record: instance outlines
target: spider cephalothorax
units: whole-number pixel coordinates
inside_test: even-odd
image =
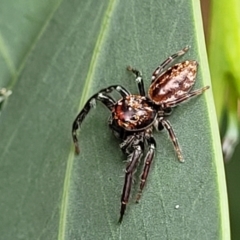
[[[177,139],[170,123],[166,118],[170,113],[173,107],[193,97],[201,94],[210,87],[208,86],[192,91],[191,90],[195,82],[198,65],[196,61],[184,61],[169,67],[172,62],[179,56],[184,55],[190,47],[185,47],[165,60],[152,74],[152,81],[148,91],[148,95],[146,97],[142,76],[139,70],[128,67],[128,70],[134,73],[138,84],[139,94],[132,94],[120,85],[112,85],[99,91],[88,100],[84,107],[73,122],[72,133],[76,153],[80,153],[76,132],[93,105],[92,102],[97,100],[103,103],[112,113],[108,122],[109,126],[113,131],[114,135],[121,139],[120,149],[129,156],[126,168],[124,186],[122,191],[120,215],[119,222],[121,222],[129,199],[133,178],[136,169],[138,164],[145,152],[144,149],[147,148],[144,160],[144,164],[141,176],[139,193],[136,198],[136,203],[140,199],[142,191],[145,185],[154,155],[156,144],[153,135],[153,130],[154,126],[158,130],[165,128],[168,132],[180,162],[184,161],[182,155]],[[115,101],[109,94],[115,89],[121,96],[121,100]]]
[[[145,128],[152,124],[157,115],[157,111],[154,107],[152,103],[145,96],[135,95],[130,95],[123,98],[117,102],[113,109],[113,117],[116,121],[117,119],[117,124],[121,127],[129,131],[143,130]]]

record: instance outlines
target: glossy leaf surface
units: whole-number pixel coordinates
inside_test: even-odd
[[[26,60],[21,66],[19,74],[10,85],[13,92],[1,114],[0,123],[0,161],[1,181],[0,210],[2,218],[0,222],[0,231],[3,239],[177,239],[223,239],[223,235],[228,236],[228,224],[224,223],[227,215],[226,204],[225,185],[219,149],[219,138],[215,126],[216,120],[210,91],[200,97],[196,98],[177,108],[169,118],[180,142],[185,161],[184,165],[178,162],[171,143],[165,131],[155,134],[157,142],[157,153],[145,191],[139,204],[134,204],[134,197],[138,187],[137,180],[122,225],[117,224],[124,172],[125,157],[118,146],[119,142],[111,133],[107,126],[109,112],[100,104],[87,117],[79,133],[81,152],[80,156],[74,156],[71,134],[71,124],[79,110],[91,95],[100,89],[111,84],[121,84],[134,93],[138,93],[133,77],[126,69],[127,64],[142,69],[146,87],[150,84],[150,78],[153,70],[169,56],[187,45],[191,46],[190,51],[180,60],[187,59],[197,60],[200,64],[195,89],[209,84],[205,50],[203,43],[198,4],[187,1],[172,1],[165,3],[158,1],[147,2],[143,1],[82,1],[70,0],[60,2],[42,29],[37,41]]]

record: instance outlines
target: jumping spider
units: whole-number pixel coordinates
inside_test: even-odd
[[[151,164],[155,153],[156,143],[153,136],[153,131],[154,127],[158,130],[166,129],[174,146],[179,161],[183,163],[182,153],[173,129],[166,117],[171,114],[172,108],[186,101],[191,98],[199,95],[209,88],[208,86],[192,91],[191,90],[195,82],[198,63],[192,60],[189,60],[170,66],[176,58],[184,54],[188,51],[189,47],[187,46],[169,57],[153,72],[150,86],[146,96],[141,72],[131,67],[126,68],[136,76],[136,81],[138,86],[139,94],[133,95],[121,85],[112,85],[99,91],[89,99],[73,123],[72,130],[72,135],[76,154],[79,154],[80,150],[78,146],[78,141],[76,133],[82,122],[94,104],[96,100],[101,102],[112,112],[108,124],[114,134],[122,141],[120,147],[124,153],[128,156],[128,160],[125,172],[125,177],[121,200],[121,205],[119,222],[121,222],[129,199],[134,173],[144,153],[145,146],[147,148],[144,160],[144,165],[141,177],[140,188],[135,201],[138,202],[140,198],[147,179]],[[121,96],[121,100],[115,101],[109,94],[115,89]]]

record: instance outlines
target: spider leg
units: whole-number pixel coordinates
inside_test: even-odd
[[[180,162],[184,162],[184,161],[180,147],[177,139],[173,129],[169,121],[164,119],[165,118],[160,118],[159,121],[166,130],[167,130],[171,140],[174,146],[175,151],[177,154],[178,159]]]
[[[142,192],[146,182],[151,165],[152,161],[153,160],[155,151],[156,145],[155,139],[153,137],[149,137],[151,138],[147,139],[148,145],[148,151],[145,157],[144,163],[144,167],[141,175],[141,179],[140,188],[136,198],[136,203],[138,203],[140,198],[141,198]]]
[[[115,103],[115,100],[106,93],[110,93],[114,90],[115,90],[120,93],[121,96],[124,97],[130,94],[125,88],[119,85],[113,85],[101,90],[97,93],[92,96],[86,103],[81,111],[77,116],[73,123],[72,128],[72,136],[75,147],[75,153],[79,155],[80,150],[78,145],[77,132],[77,131],[85,117],[89,113],[90,109],[96,105],[96,100],[100,101],[101,102],[111,111]]]
[[[129,67],[128,65],[127,70],[132,72],[134,73],[136,77],[135,81],[137,82],[140,95],[143,96],[145,96],[145,91],[144,84],[142,76],[142,74],[139,70],[135,69],[130,66]]]
[[[143,153],[143,147],[139,144],[137,145],[135,145],[134,148],[133,152],[129,155],[129,160],[128,164],[126,168],[125,178],[123,190],[122,189],[121,205],[120,214],[119,223],[121,223],[126,209],[126,206],[128,202],[131,190],[131,188],[133,180],[133,175],[140,159]]]
[[[169,57],[156,68],[152,75],[152,82],[154,82],[155,78],[156,80],[156,77],[160,75],[166,68],[168,66],[178,57],[185,54],[189,49],[189,46],[186,46],[186,47],[179,51],[175,53]]]
[[[96,103],[96,100],[102,102],[110,111],[115,103],[114,99],[111,97],[102,93],[98,93],[94,95],[86,102],[86,103],[82,110],[81,111],[77,116],[73,123],[72,128],[72,136],[75,147],[75,153],[79,155],[80,151],[78,144],[77,131],[79,127],[80,127],[82,122],[85,118],[86,116],[89,112],[92,107],[95,107]]]
[[[97,94],[102,93],[110,93],[114,90],[115,90],[123,97],[125,97],[131,94],[129,91],[122,86],[120,85],[112,85],[99,91]]]
[[[206,90],[210,88],[209,86],[206,86],[200,89],[195,90],[186,94],[185,94],[179,98],[175,100],[164,105],[164,107],[173,107],[179,104],[188,100],[193,97],[203,94]]]
[[[131,147],[133,142],[135,139],[135,135],[131,135],[127,137],[120,145],[120,147],[123,152],[127,154],[130,154],[130,150],[129,152],[128,147]]]

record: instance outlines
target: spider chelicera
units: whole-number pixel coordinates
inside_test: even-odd
[[[201,94],[210,87],[208,86],[192,91],[191,90],[195,82],[198,63],[195,61],[184,61],[171,66],[174,60],[188,51],[189,47],[187,46],[169,57],[153,72],[150,86],[146,96],[141,72],[129,66],[127,69],[135,74],[139,92],[139,94],[132,94],[121,85],[112,85],[99,91],[90,98],[78,115],[73,123],[72,130],[72,135],[75,146],[75,151],[78,155],[80,151],[78,145],[78,141],[76,133],[82,122],[91,109],[95,104],[97,100],[101,102],[111,111],[111,115],[109,119],[108,124],[115,136],[121,139],[120,147],[127,156],[128,161],[126,167],[124,184],[122,192],[119,223],[122,221],[129,198],[133,180],[133,176],[142,157],[145,153],[143,170],[142,171],[139,191],[136,198],[137,203],[140,198],[147,179],[151,164],[155,153],[156,143],[153,136],[153,129],[161,130],[165,128],[169,135],[180,162],[184,162],[181,150],[173,129],[166,117],[171,114],[172,108],[192,98]],[[115,101],[109,94],[115,89],[121,96],[121,100]]]

